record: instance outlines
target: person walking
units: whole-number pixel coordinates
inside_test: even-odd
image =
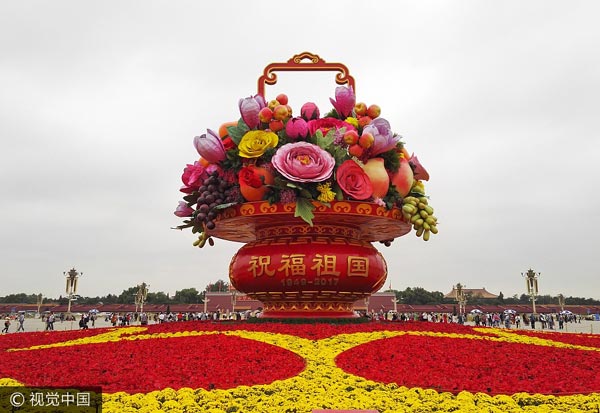
[[[5,319],[4,326],[2,333],[7,333],[9,332],[9,328],[11,323],[10,322],[10,317],[7,316]]]
[[[24,313],[19,313],[18,321],[19,325],[17,331],[17,332],[22,331],[24,332],[24,320],[25,318]]]

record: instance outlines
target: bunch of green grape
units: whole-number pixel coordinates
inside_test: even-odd
[[[431,234],[438,234],[437,223],[437,218],[433,215],[434,211],[432,207],[428,205],[428,199],[424,196],[419,197],[411,196],[403,198],[402,212],[405,219],[412,224],[416,231],[416,235],[420,237],[422,236],[425,241],[429,240]]]

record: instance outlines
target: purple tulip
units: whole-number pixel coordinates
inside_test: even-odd
[[[207,134],[202,134],[204,135],[194,137],[194,145],[199,154],[207,161],[210,163],[216,163],[226,158],[225,150],[221,138],[213,131],[207,128]]]
[[[308,123],[302,118],[300,117],[290,118],[286,125],[286,133],[289,138],[293,140],[302,139],[306,139],[309,135]]]
[[[336,88],[335,93],[335,100],[330,97],[330,101],[338,114],[342,120],[352,115],[356,100],[352,87],[341,86]]]
[[[301,108],[301,117],[307,121],[313,120],[319,118],[320,114],[319,110],[315,103],[311,102],[309,102],[304,104]]]
[[[391,130],[389,122],[382,118],[377,118],[367,125],[363,130],[363,134],[367,132],[372,134],[374,138],[374,142],[371,148],[371,156],[375,156],[377,155],[395,148],[400,138],[400,135],[395,135]]]
[[[243,120],[250,129],[255,129],[260,123],[259,117],[259,113],[262,108],[266,107],[266,103],[264,98],[260,95],[256,95],[250,97],[244,98],[239,100],[239,109]]]
[[[179,203],[175,211],[174,212],[175,215],[179,217],[191,217],[194,211],[191,207],[188,206],[186,202],[182,201],[179,201]]]
[[[429,175],[425,168],[421,165],[417,157],[413,153],[408,161],[410,166],[412,167],[413,171],[414,178],[417,180],[421,180],[428,181],[429,179]]]

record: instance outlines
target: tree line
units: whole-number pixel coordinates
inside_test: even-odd
[[[229,290],[229,283],[219,279],[217,282],[207,285],[203,291],[199,291],[195,288],[186,288],[176,291],[173,296],[161,291],[155,292],[149,291],[144,302],[147,304],[199,304],[204,302],[206,291],[212,292],[216,292],[220,291],[225,292]],[[112,294],[101,296],[89,297],[77,295],[72,303],[96,305],[105,304],[134,304],[140,286],[136,285],[122,291],[120,295]],[[17,294],[10,294],[0,298],[0,303],[6,303],[37,304],[40,297],[40,294],[33,294],[19,293]],[[56,302],[60,304],[68,304],[68,296],[60,296],[57,298],[43,297],[43,303]]]
[[[161,291],[155,292],[148,292],[145,303],[150,304],[200,304],[204,302],[206,291],[215,292],[220,291],[224,292],[229,291],[230,286],[228,282],[219,279],[216,283],[208,284],[204,290],[199,291],[195,288],[186,288],[176,291],[173,296]],[[408,287],[404,290],[387,290],[387,292],[394,292],[399,303],[413,305],[455,304],[454,298],[444,298],[444,293],[437,291],[428,291],[420,287]],[[118,295],[114,294],[92,297],[77,296],[75,302],[79,304],[90,304],[94,305],[105,304],[133,304],[140,286],[134,286],[124,290]],[[530,297],[524,294],[505,297],[501,291],[497,299],[485,299],[477,297],[467,297],[467,303],[471,305],[495,305],[530,304]],[[11,303],[36,304],[40,298],[38,294],[18,293],[20,294],[10,294],[0,298],[0,303]],[[600,305],[600,300],[589,298],[568,296],[564,299],[566,305]],[[536,303],[541,305],[558,304],[558,297],[549,295],[541,295],[536,297]],[[67,296],[53,298],[44,297],[44,302],[57,302],[64,305],[69,301]]]

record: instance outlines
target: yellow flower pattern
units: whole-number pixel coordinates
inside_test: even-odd
[[[258,341],[287,349],[304,358],[307,367],[297,376],[269,384],[212,390],[184,388],[177,390],[168,388],[144,394],[129,394],[122,392],[103,394],[103,413],[138,412],[210,412],[217,413],[240,412],[284,412],[311,413],[314,409],[375,410],[381,413],[414,412],[565,412],[597,411],[600,404],[600,393],[581,395],[557,396],[522,393],[492,396],[484,393],[471,393],[464,391],[457,394],[436,391],[432,389],[414,388],[375,382],[348,373],[336,366],[335,359],[339,354],[358,345],[381,339],[406,335],[505,342],[573,349],[584,351],[600,351],[600,348],[574,345],[536,337],[531,337],[496,329],[474,329],[487,335],[447,333],[428,331],[382,331],[342,334],[318,340],[312,340],[291,335],[240,330],[224,331],[188,331],[169,333],[145,334],[146,328],[132,327],[113,330],[93,336],[64,342],[11,350],[24,351],[45,348],[82,345],[123,340],[142,340],[218,334],[230,335]],[[0,386],[17,386],[21,383],[4,377],[0,382]]]

